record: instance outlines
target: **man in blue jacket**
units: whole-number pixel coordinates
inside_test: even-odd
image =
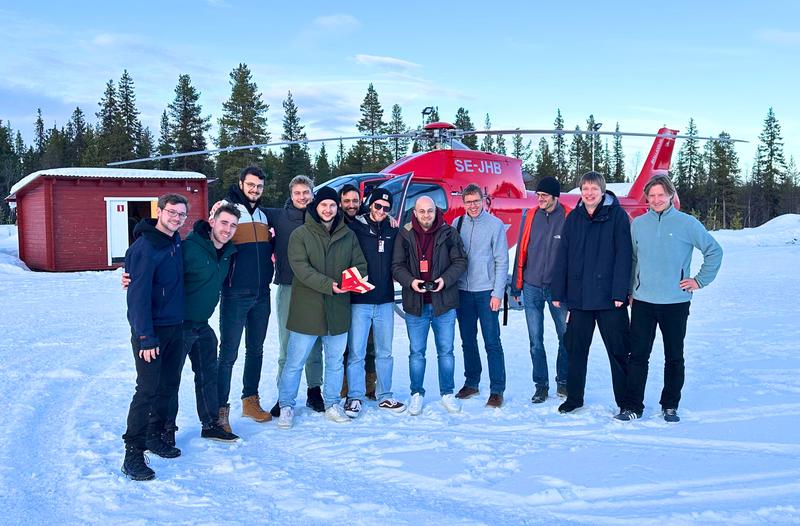
[[[552,292],[553,303],[557,308],[564,302],[569,311],[565,338],[568,356],[567,400],[558,407],[560,412],[567,413],[583,406],[588,356],[594,330],[597,324],[608,354],[615,398],[618,406],[622,407],[626,387],[627,361],[630,350],[630,340],[627,304],[632,258],[629,218],[613,193],[607,190],[603,175],[588,171],[580,180],[581,199],[566,220],[563,228],[561,244],[553,273]]]
[[[182,352],[182,326],[184,311],[183,266],[179,229],[187,218],[188,202],[186,198],[178,194],[167,194],[160,197],[157,204],[156,219],[143,219],[134,230],[135,240],[125,254],[125,268],[132,280],[127,293],[128,319],[131,326],[131,340],[137,375],[135,392],[129,408],[126,433],[122,436],[125,443],[125,457],[121,472],[133,480],[149,480],[155,477],[154,471],[147,466],[144,456],[144,449],[164,458],[173,458],[180,455],[182,451],[162,441],[162,432],[169,410],[170,399],[178,387]]]
[[[624,422],[642,417],[644,406],[643,402],[649,362],[657,325],[661,330],[665,353],[664,384],[660,400],[663,418],[668,422],[679,422],[677,410],[684,381],[684,341],[692,293],[711,284],[721,265],[722,249],[701,223],[692,216],[676,210],[672,203],[676,190],[668,176],[656,176],[647,183],[644,190],[649,206],[649,211],[632,222],[633,258],[631,328],[631,353],[629,362],[626,394],[622,410],[615,418]],[[692,253],[696,247],[703,255],[703,264],[695,277],[690,277]]]

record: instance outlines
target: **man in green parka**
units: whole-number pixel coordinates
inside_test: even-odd
[[[279,402],[281,409],[278,425],[283,428],[292,427],[293,411],[304,364],[316,340],[321,337],[324,354],[324,370],[323,398],[326,408],[326,417],[337,422],[349,422],[340,404],[340,392],[343,376],[343,355],[350,326],[350,293],[340,289],[342,271],[356,266],[363,277],[367,275],[367,264],[355,234],[344,223],[338,204],[338,195],[332,188],[322,187],[307,210],[304,225],[293,231],[289,239],[288,258],[294,275],[287,328],[290,332],[286,361],[279,383]]]

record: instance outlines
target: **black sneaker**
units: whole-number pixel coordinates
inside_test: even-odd
[[[566,384],[558,384],[557,389],[557,396],[564,398],[568,397],[568,393]]]
[[[360,413],[362,408],[362,404],[361,400],[353,398],[348,398],[344,407],[344,411],[347,416],[351,418],[357,418]]]
[[[306,405],[316,412],[320,413],[325,412],[325,405],[321,393],[321,388],[319,386],[307,389],[307,398]]]
[[[548,397],[548,389],[543,387],[537,387],[533,396],[531,402],[535,404],[542,403],[546,401]]]
[[[638,419],[642,417],[642,413],[638,413],[632,410],[628,409],[620,410],[620,413],[614,416],[615,419],[621,421],[629,421]]]
[[[278,418],[280,415],[280,406],[278,401],[276,401],[275,405],[270,409],[270,413],[273,418]]]
[[[677,409],[668,408],[670,409],[663,409],[662,414],[665,421],[671,423],[676,423],[680,421],[680,418],[677,413]]]
[[[181,450],[164,442],[160,434],[155,436],[150,436],[146,441],[146,448],[152,453],[163,458],[175,458],[181,456]]]
[[[559,406],[558,411],[563,414],[572,412],[581,407],[583,407],[568,402],[564,402]]]
[[[207,439],[225,442],[233,442],[239,439],[239,436],[231,432],[226,431],[216,423],[211,423],[208,427],[204,427],[201,431],[201,437]]]
[[[145,481],[155,479],[155,473],[148,465],[148,461],[143,449],[130,445],[126,445],[125,456],[121,470],[124,475],[134,481]]]

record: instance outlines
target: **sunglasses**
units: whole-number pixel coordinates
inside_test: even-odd
[[[386,210],[387,212],[390,210],[391,206],[387,205],[383,205],[377,202],[372,203],[376,210]]]

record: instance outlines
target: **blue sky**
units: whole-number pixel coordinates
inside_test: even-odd
[[[268,117],[273,138],[280,136],[281,102],[291,89],[310,138],[353,133],[367,85],[374,82],[385,110],[399,102],[409,125],[418,126],[422,107],[437,105],[442,118],[451,122],[458,107],[465,106],[479,129],[489,112],[493,128],[548,128],[560,107],[568,127],[584,126],[589,112],[609,130],[619,121],[622,130],[654,132],[663,124],[683,130],[693,116],[702,135],[715,135],[724,130],[752,144],[737,146],[743,169],[751,165],[757,139],[769,106],[773,107],[782,126],[786,151],[800,162],[800,104],[797,99],[800,64],[800,2],[747,2],[740,6],[727,2],[482,2],[255,2],[235,0],[140,2],[32,2],[28,5],[0,0],[0,118],[30,139],[37,106],[42,109],[47,126],[63,125],[77,104],[93,117],[107,80],[116,80],[126,68],[134,79],[142,120],[157,134],[159,115],[171,100],[178,75],[187,72],[200,92],[204,112],[218,118],[229,91],[228,74],[240,62],[247,63],[269,107]],[[629,169],[640,160],[651,141],[631,138],[624,141]]]

